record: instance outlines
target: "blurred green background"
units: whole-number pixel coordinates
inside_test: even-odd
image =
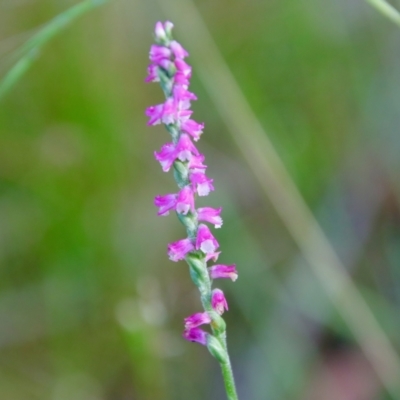
[[[154,23],[169,18],[179,27],[180,21],[165,13],[170,0],[163,0],[163,9],[153,0],[115,0],[84,15],[42,48],[31,68],[0,102],[0,400],[176,400],[225,399],[219,367],[205,349],[182,340],[183,317],[200,310],[199,296],[189,277],[185,263],[171,263],[166,256],[166,244],[183,237],[183,229],[176,217],[157,218],[153,197],[176,190],[171,174],[163,174],[152,153],[170,138],[162,127],[146,127],[145,107],[163,101],[159,86],[144,84]],[[397,352],[400,345],[400,150],[400,30],[362,0],[196,0],[195,5],[250,104],[307,203]],[[396,398],[387,393],[354,337],[333,305],[241,154],[198,74],[205,65],[188,58],[193,67],[192,91],[200,98],[193,106],[195,119],[207,125],[198,147],[204,153],[217,190],[198,204],[223,207],[224,228],[215,232],[221,246],[223,263],[238,263],[238,282],[217,282],[229,299],[228,340],[240,398],[244,400],[364,400]],[[0,0],[0,77],[18,58],[18,48],[47,22],[78,2],[66,0]],[[196,58],[180,30],[176,37]]]

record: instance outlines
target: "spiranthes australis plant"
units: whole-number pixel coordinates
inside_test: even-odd
[[[168,245],[168,255],[171,260],[176,262],[184,259],[188,265],[191,278],[199,290],[203,310],[184,319],[185,326],[183,337],[187,340],[205,345],[221,366],[227,394],[229,400],[236,400],[237,396],[226,341],[226,324],[221,316],[228,308],[228,303],[221,289],[212,289],[213,279],[229,278],[234,282],[237,278],[236,266],[219,264],[208,267],[208,261],[216,262],[220,253],[218,249],[219,245],[206,223],[218,228],[222,227],[221,208],[216,209],[210,207],[196,208],[195,203],[196,196],[206,196],[214,190],[213,181],[205,173],[207,167],[204,163],[204,157],[191,140],[198,141],[205,125],[192,119],[191,101],[197,99],[196,95],[188,90],[192,70],[185,60],[189,53],[172,37],[173,24],[169,22],[157,22],[155,29],[155,44],[151,46],[147,82],[159,82],[166,98],[165,102],[148,108],[145,113],[149,118],[148,125],[164,124],[172,139],[171,143],[166,143],[154,156],[161,165],[163,171],[168,172],[172,168],[179,192],[156,196],[154,202],[161,216],[168,215],[170,211],[174,211],[186,229],[187,237]],[[211,334],[199,327],[203,325],[211,325]]]

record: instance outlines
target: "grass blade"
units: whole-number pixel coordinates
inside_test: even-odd
[[[109,0],[85,0],[60,14],[48,23],[36,34],[17,50],[17,53],[20,58],[11,68],[6,74],[0,82],[0,101],[8,92],[21,78],[28,70],[38,56],[41,48],[55,36],[70,24],[83,15],[94,8],[107,2]]]
[[[365,0],[369,3],[375,8],[382,14],[393,22],[400,27],[400,12],[391,5],[384,0]]]

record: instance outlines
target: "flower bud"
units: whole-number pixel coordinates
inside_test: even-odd
[[[220,363],[226,363],[227,361],[227,355],[225,350],[217,338],[212,335],[208,334],[206,338],[206,344],[209,351]]]
[[[212,293],[211,302],[213,309],[220,315],[224,314],[224,310],[228,310],[228,305],[225,297],[223,292],[219,289],[214,289]]]
[[[164,28],[167,36],[169,37],[167,38],[171,38],[172,33],[172,29],[174,26],[172,22],[168,21],[167,20],[164,24]]]
[[[172,33],[173,24],[171,22],[167,21],[163,24],[162,22],[157,22],[155,26],[155,38],[156,42],[163,44],[168,44],[172,37],[171,33]]]
[[[163,42],[166,38],[166,33],[163,25],[162,22],[157,22],[155,26],[155,37],[156,41],[160,41]]]

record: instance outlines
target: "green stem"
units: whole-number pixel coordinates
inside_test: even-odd
[[[108,1],[109,0],[85,0],[60,14],[48,23],[36,34],[31,38],[19,49],[17,53],[21,54],[21,58],[15,63],[0,82],[0,101],[6,94],[19,80],[23,76],[33,63],[39,53],[40,48],[48,42],[63,29],[82,15],[94,8]]]
[[[397,25],[400,26],[400,12],[390,4],[388,3],[384,0],[365,0],[368,2],[380,12],[385,16],[388,18]]]
[[[226,326],[221,316],[219,321],[215,319],[211,325],[212,332],[221,345],[225,353],[224,362],[220,362],[226,392],[228,400],[238,400],[233,373],[227,346],[226,337]],[[197,266],[202,271],[201,278],[202,276],[201,283],[196,277],[194,281],[200,292],[201,302],[204,310],[210,313],[214,312],[211,303],[212,287],[212,283],[208,273],[206,261],[201,261],[201,267],[198,263]],[[185,219],[179,218],[187,230],[188,236],[190,236],[190,231],[185,223]],[[193,267],[188,259],[186,259],[189,265],[191,270]],[[217,327],[214,323],[220,324]],[[180,182],[178,178],[176,182]],[[196,231],[193,235],[196,236]],[[221,327],[221,322],[222,324],[222,330]]]
[[[220,364],[228,400],[238,400],[238,396],[236,390],[234,378],[230,360],[229,355],[227,348],[225,333],[224,333],[222,338],[218,337],[226,352],[226,362]]]
[[[226,355],[226,359],[225,362],[220,363],[221,368],[227,396],[228,400],[238,400],[238,396],[236,390],[234,378],[227,346],[226,335],[226,329],[221,333],[217,333],[216,329],[212,327],[213,335],[217,338],[224,350]],[[213,311],[211,304],[211,293],[212,289],[211,284],[211,280],[207,278],[206,282],[203,282],[206,294],[201,296],[201,299],[203,307],[206,311]],[[206,276],[208,277],[207,267],[204,263],[204,267],[206,271]],[[223,322],[223,323],[225,327],[225,323]]]

